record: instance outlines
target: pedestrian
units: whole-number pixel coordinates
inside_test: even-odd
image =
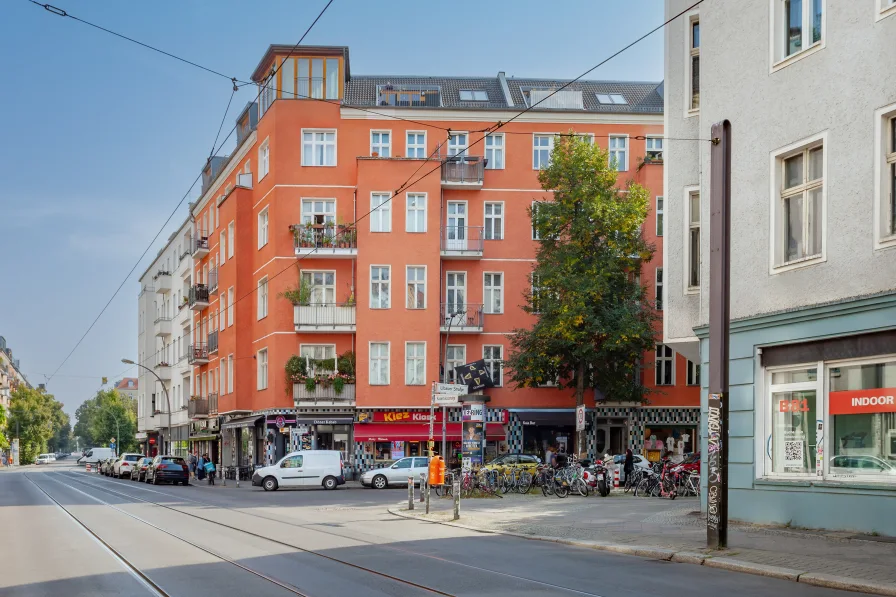
[[[190,473],[191,478],[195,478],[197,469],[198,459],[195,451],[191,454],[189,463]]]
[[[628,479],[632,472],[633,472],[634,466],[633,452],[630,448],[626,450],[623,470],[624,474],[624,479]]]
[[[196,473],[196,478],[199,480],[203,480],[205,477],[205,461],[203,455],[198,458]]]
[[[211,461],[207,453],[202,456],[205,461],[204,467],[208,477],[208,485],[213,486],[216,474],[215,464]]]
[[[553,457],[554,454],[552,450],[552,446],[548,445],[546,449],[545,456],[545,465],[552,467],[554,466]]]

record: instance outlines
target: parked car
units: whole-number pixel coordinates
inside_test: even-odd
[[[419,483],[421,473],[428,474],[428,457],[406,457],[397,461],[387,468],[376,469],[365,472],[361,477],[362,486],[384,489],[391,485],[408,485],[408,476],[413,477],[415,486]]]
[[[624,465],[625,461],[625,454],[619,454],[612,457],[612,461],[620,473],[620,483],[625,481]],[[635,468],[647,469],[651,469],[651,463],[640,454],[633,454],[633,463]],[[603,463],[607,464],[607,459],[605,459]]]
[[[181,483],[184,485],[189,485],[189,469],[186,461],[181,457],[169,455],[159,455],[152,459],[152,462],[147,466],[145,480],[146,482],[156,485],[163,482],[169,482],[173,484]]]
[[[137,453],[124,453],[113,464],[112,476],[116,478],[121,478],[126,476],[130,479],[136,463],[142,458],[142,455]]]
[[[118,459],[115,457],[111,457],[103,460],[99,466],[101,467],[101,473],[106,476],[111,476],[113,468],[114,462]]]
[[[113,449],[101,447],[99,448],[94,448],[87,450],[85,454],[76,462],[79,464],[85,464],[89,463],[93,464],[97,464],[101,461],[108,458],[112,458],[114,455]]]
[[[497,470],[502,472],[506,467],[511,466],[519,468],[524,468],[530,472],[534,473],[541,462],[540,458],[533,455],[515,453],[513,454],[504,454],[499,456],[482,467],[488,470]]]
[[[870,455],[835,455],[830,462],[831,472],[836,474],[859,475],[896,475],[896,466],[880,458]]]
[[[55,456],[52,454],[40,454],[37,459],[35,463],[36,465],[44,464],[48,464],[51,462],[55,461]]]
[[[59,452],[54,454],[56,460],[62,460],[68,457],[68,454],[63,452]]]
[[[253,486],[260,486],[266,491],[273,491],[281,487],[312,487],[321,486],[328,490],[332,490],[345,483],[342,452],[330,450],[307,450],[289,453],[273,466],[262,467],[255,470],[252,479]]]
[[[144,481],[146,476],[146,472],[148,467],[152,462],[152,458],[148,457],[142,457],[135,465],[132,471],[131,476],[131,480]]]

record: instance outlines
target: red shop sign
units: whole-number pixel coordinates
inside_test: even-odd
[[[829,412],[834,415],[843,414],[888,413],[896,412],[896,388],[883,388],[879,389],[872,389],[830,392],[829,399]]]
[[[428,423],[430,419],[430,412],[394,411],[375,411],[373,414],[373,422],[406,423]],[[441,410],[436,410],[434,419],[437,423],[442,421],[442,414]]]

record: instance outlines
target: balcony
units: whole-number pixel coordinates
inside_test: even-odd
[[[441,254],[442,258],[465,259],[480,259],[483,255],[484,242],[483,227],[453,226],[442,226],[441,231]]]
[[[207,364],[209,361],[209,352],[207,344],[203,343],[191,344],[188,353],[188,363],[192,365],[198,365]]]
[[[482,188],[483,184],[486,160],[479,156],[450,156],[441,164],[441,185],[443,189],[463,189],[478,190]]]
[[[356,331],[356,304],[317,303],[306,305],[294,305],[294,320],[296,332],[346,332],[350,333]]]
[[[163,382],[168,381],[170,382],[172,378],[171,367],[169,363],[163,361],[159,363],[154,367],[154,371]]]
[[[209,271],[208,276],[208,289],[210,295],[216,295],[218,290],[218,277],[217,268],[214,268]]]
[[[210,294],[208,288],[205,284],[196,284],[190,287],[188,301],[189,308],[194,311],[199,311],[208,307],[209,305]]]
[[[293,383],[293,390],[294,401],[296,404],[312,402],[316,403],[320,401],[327,402],[336,402],[343,404],[350,402],[354,403],[356,392],[354,383],[344,385],[341,392],[338,394],[333,386],[325,387],[317,384],[313,390],[308,390],[304,383]]]
[[[164,316],[159,316],[154,322],[154,332],[156,337],[167,337],[171,335],[172,331],[172,322],[171,318]]]
[[[300,256],[313,256],[319,258],[355,258],[357,254],[357,231],[353,227],[341,225],[339,226],[312,224],[297,224],[290,227],[294,237],[295,255]]]
[[[209,393],[208,398],[208,414],[214,416],[212,415],[217,415],[218,409],[218,393]]]
[[[208,348],[208,353],[210,354],[218,352],[218,331],[216,330],[209,333],[207,338]]]
[[[441,303],[440,318],[440,331],[448,333],[481,333],[483,330],[483,324],[484,320],[483,313],[484,304],[475,304]]]
[[[209,403],[208,399],[199,397],[191,397],[188,403],[188,415],[190,419],[206,418],[209,414]]]
[[[209,253],[209,237],[203,233],[199,233],[199,235],[194,239],[192,244],[191,253],[194,258],[201,258],[205,256]]]
[[[153,277],[155,289],[157,293],[166,294],[172,290],[172,277],[170,272],[159,270]]]

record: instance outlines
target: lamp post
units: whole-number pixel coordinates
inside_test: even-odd
[[[446,304],[446,311],[450,306],[454,306],[457,310],[448,314],[448,323],[446,335],[444,360],[442,380],[443,383],[448,383],[448,346],[453,319],[458,316],[465,315],[466,311],[463,304]],[[441,453],[443,458],[447,459],[447,407],[443,406],[442,439],[442,446]]]
[[[171,429],[171,419],[172,413],[169,394],[167,389],[164,383],[158,375],[150,368],[128,359],[121,359],[122,364],[134,365],[146,370],[154,376],[158,380],[162,387],[165,394],[169,417],[167,427],[169,445],[172,440]]]
[[[116,438],[119,443],[116,443],[115,456],[117,456],[118,444],[119,446],[122,440],[121,438],[119,421],[118,417],[113,414],[109,407],[107,407],[102,409],[102,413],[111,415],[116,423]]]

